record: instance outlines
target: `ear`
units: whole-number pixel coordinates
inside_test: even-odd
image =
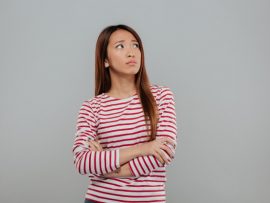
[[[109,66],[108,60],[106,58],[104,64],[105,68],[108,68]]]

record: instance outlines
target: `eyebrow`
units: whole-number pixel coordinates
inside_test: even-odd
[[[113,44],[121,43],[125,41],[126,40],[120,40],[116,42]],[[130,40],[133,42],[137,42],[138,44],[138,41],[136,40]]]

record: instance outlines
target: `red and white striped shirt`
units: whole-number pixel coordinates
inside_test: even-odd
[[[74,161],[76,168],[80,174],[87,174],[90,179],[89,187],[86,193],[85,198],[93,201],[114,203],[117,202],[166,202],[165,188],[166,176],[166,167],[159,162],[154,156],[144,156],[133,159],[128,163],[134,176],[125,178],[106,178],[102,175],[114,171],[120,167],[119,160],[119,149],[149,141],[143,110],[137,93],[131,97],[123,99],[114,98],[104,93],[103,93],[90,100],[84,101],[80,109],[76,127],[77,131],[73,147]],[[177,132],[175,106],[173,94],[168,87],[152,85],[151,90],[158,106],[159,114],[159,120],[157,126],[157,137],[167,136],[175,140]],[[91,151],[87,143],[89,139],[98,139],[103,148],[103,151]]]

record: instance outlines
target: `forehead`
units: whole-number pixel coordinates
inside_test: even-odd
[[[136,40],[136,39],[133,34],[128,31],[122,29],[118,29],[120,30],[117,30],[111,34],[109,41],[111,43],[115,43],[119,41],[127,41]]]

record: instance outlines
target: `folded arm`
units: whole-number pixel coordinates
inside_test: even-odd
[[[161,161],[165,160],[166,162],[170,161],[165,157],[164,150],[169,152],[170,149],[163,143],[168,142],[172,142],[167,138],[160,139],[152,142],[139,144],[126,148],[122,149],[110,150],[93,150],[93,147],[89,146],[89,141],[92,141],[96,139],[97,126],[96,128],[97,119],[94,112],[86,100],[83,104],[79,112],[76,128],[77,128],[76,136],[72,150],[74,155],[74,163],[79,173],[84,175],[85,174],[103,175],[112,173],[130,161],[140,156],[155,155]],[[121,170],[126,173],[127,165]]]
[[[147,157],[148,154],[154,154],[151,156],[155,156],[157,160],[160,160],[160,163],[164,164],[165,163],[169,163],[171,160],[171,158],[174,154],[173,150],[172,150],[167,146],[165,145],[174,145],[175,147],[175,143],[170,139],[165,137],[166,138],[159,138],[153,141],[148,142],[139,144],[133,147],[131,147],[124,149],[120,149],[120,162],[121,167],[120,167],[115,170],[105,174],[101,174],[105,177],[111,178],[122,177],[129,177],[134,176],[134,172],[133,172],[131,167],[130,166],[130,161],[125,161],[129,158],[134,160],[133,156],[139,156],[145,158],[143,157]],[[91,151],[101,151],[103,150],[101,145],[99,144],[98,140],[90,140],[89,142],[89,146]],[[169,156],[164,154],[169,154]]]

